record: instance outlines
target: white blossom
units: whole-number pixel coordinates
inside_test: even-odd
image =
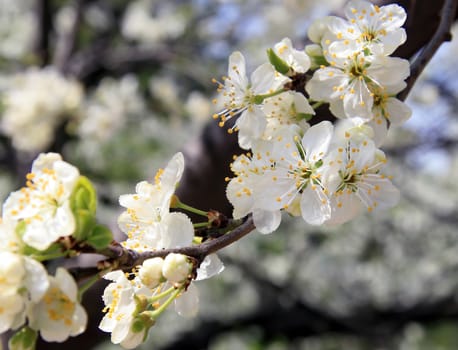
[[[68,339],[69,336],[75,336],[81,334],[86,328],[87,320],[87,316],[86,312],[77,299],[78,288],[72,276],[63,268],[58,268],[55,277],[49,276],[50,284],[48,289],[40,301],[31,305],[28,311],[29,322],[29,326],[34,329],[39,331],[42,338],[49,342],[62,342]]]
[[[281,215],[279,211],[274,212],[262,210],[257,207],[256,196],[259,187],[259,183],[265,171],[271,167],[273,162],[272,157],[273,142],[262,141],[258,141],[253,144],[252,154],[242,155],[236,158],[231,165],[231,169],[236,176],[230,180],[226,189],[226,196],[233,206],[233,217],[237,219],[241,218],[253,212],[253,217],[254,223],[258,231],[262,233],[271,233],[279,226],[281,219]]]
[[[392,4],[380,7],[367,1],[353,0],[346,5],[344,10],[347,20],[337,17],[333,17],[326,23],[329,30],[335,37],[335,41],[329,45],[329,50],[338,54],[344,51],[349,42],[356,43],[360,51],[368,49],[371,54],[384,55],[391,55],[395,49],[405,42],[406,38],[405,28],[401,28],[406,19],[406,12],[402,7],[396,4]]]
[[[82,100],[82,86],[74,80],[63,77],[59,72],[49,67],[41,70],[34,68],[12,76],[6,89],[3,93],[2,100],[5,110],[1,119],[0,130],[12,139],[13,146],[19,150],[29,152],[43,150],[53,141],[55,129],[74,113]]]
[[[298,50],[294,48],[290,39],[288,38],[284,38],[279,43],[275,44],[274,48],[274,52],[287,64],[292,68],[295,73],[305,73],[309,69],[311,64],[310,59],[307,54],[303,51]]]
[[[329,191],[326,184],[327,168],[324,163],[333,135],[333,125],[327,121],[323,121],[307,130],[303,137],[299,137],[293,128],[285,128],[278,134],[270,161],[272,166],[264,172],[255,191],[255,207],[261,209],[272,212],[276,212],[282,209],[289,210],[294,214],[300,214],[308,224],[319,225],[329,219],[331,212],[329,200]],[[296,209],[299,204],[299,211]]]
[[[138,81],[134,76],[127,75],[118,80],[107,78],[103,79],[89,98],[82,109],[78,130],[78,134],[82,137],[91,140],[106,141],[124,126],[130,117],[141,115],[145,108],[144,103],[139,94]]]
[[[9,329],[15,329],[24,324],[26,317],[26,310],[28,305],[32,302],[37,302],[42,298],[49,286],[48,276],[44,267],[38,262],[28,257],[24,256],[8,251],[0,251],[0,260],[2,263],[0,266],[0,334]]]
[[[17,221],[22,220],[26,223],[22,238],[25,243],[39,250],[44,250],[60,237],[70,236],[75,230],[75,219],[70,207],[70,196],[79,177],[79,170],[63,160],[59,154],[53,153],[40,154],[33,163],[31,172],[27,176],[27,186],[16,192],[12,192],[5,202],[3,208],[4,216]]]
[[[410,73],[408,61],[400,58],[380,56],[366,56],[356,51],[350,50],[355,53],[343,58],[336,55],[327,57],[330,63],[330,66],[323,67],[317,70],[306,86],[307,91],[313,100],[329,102],[331,106],[331,110],[338,117],[344,116],[349,118],[357,116],[368,121],[373,119],[374,90],[384,89],[388,86],[397,86],[403,82]],[[349,46],[353,46],[350,42]]]
[[[181,153],[177,153],[168,164],[166,168],[158,171],[155,177],[155,183],[151,184],[145,181],[138,183],[136,187],[136,194],[120,195],[119,203],[128,209],[119,216],[118,223],[122,231],[126,233],[128,237],[126,241],[122,243],[126,247],[140,251],[186,246],[191,244],[194,232],[193,226],[191,221],[185,214],[176,212],[170,213],[170,202],[175,190],[177,184],[181,178],[184,167],[184,158]]]
[[[103,300],[106,306],[104,310],[106,313],[99,326],[102,331],[111,333],[111,341],[115,344],[120,344],[124,347],[130,349],[134,348],[143,342],[148,328],[146,327],[138,332],[134,332],[133,326],[137,312],[137,300],[135,297],[135,291],[134,284],[129,281],[123,272],[118,270],[109,273],[104,276],[105,279],[113,281],[105,289],[103,296]]]
[[[334,187],[333,194],[331,198],[332,210],[331,218],[326,222],[329,224],[340,224],[353,218],[365,207],[369,212],[380,208],[385,209],[396,205],[399,200],[399,192],[392,184],[388,176],[381,172],[382,166],[386,163],[386,159],[383,153],[375,147],[374,142],[363,134],[348,134],[345,142],[341,144],[337,144],[328,157],[329,166],[337,166],[338,169],[332,182]]]
[[[287,91],[283,93],[266,99],[262,108],[266,118],[267,124],[262,138],[269,141],[281,127],[295,124],[300,126],[303,131],[306,131],[309,127],[309,125],[305,119],[310,116],[315,114],[306,97],[301,93],[293,91]]]
[[[236,115],[240,114],[235,123],[234,129],[239,131],[238,136],[238,140],[240,147],[247,149],[251,148],[252,141],[261,138],[267,123],[266,119],[261,107],[263,99],[261,96],[272,93],[280,89],[281,85],[288,80],[286,77],[279,77],[272,65],[266,63],[258,67],[251,75],[249,80],[246,74],[246,65],[244,57],[240,52],[234,52],[229,56],[228,76],[223,78],[225,84],[219,83],[218,90],[220,94],[219,101],[223,107],[223,111],[213,117],[221,117],[220,126],[223,126],[225,122]]]
[[[36,18],[34,15],[33,3],[26,0],[18,0],[14,1],[4,0],[0,0],[0,36],[2,39],[0,42],[0,55],[8,59],[19,59],[25,55],[31,48],[34,40],[34,33],[36,26]]]
[[[130,3],[125,12],[122,21],[122,25],[121,30],[124,37],[134,40],[144,45],[156,45],[163,40],[176,38],[182,34],[185,29],[186,23],[186,18],[175,6],[170,3],[159,3],[153,0],[138,0]],[[153,13],[153,7],[156,11]]]
[[[328,168],[324,163],[333,135],[333,128],[330,122],[324,121],[307,130],[302,138],[298,135],[298,129],[294,127],[283,127],[271,142],[260,143],[258,148],[254,150],[252,157],[241,156],[233,163],[232,168],[236,175],[229,183],[227,189],[227,195],[234,208],[234,217],[242,217],[252,212],[255,225],[262,233],[269,233],[276,229],[281,221],[281,209],[287,210],[294,215],[302,215],[305,221],[311,224],[319,225],[328,220],[331,214],[329,199],[329,191],[326,184]]]

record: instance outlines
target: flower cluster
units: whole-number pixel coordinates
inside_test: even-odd
[[[106,314],[99,326],[101,330],[111,333],[112,343],[120,344],[125,348],[134,348],[144,341],[149,330],[161,313],[173,302],[177,313],[186,317],[193,317],[198,312],[198,290],[191,281],[210,278],[223,270],[224,266],[215,254],[208,255],[202,262],[195,261],[181,254],[170,253],[165,258],[157,257],[148,259],[125,275],[122,271],[113,271],[103,277],[112,281],[105,290],[103,298],[106,306],[105,310]],[[194,226],[188,216],[180,212],[170,212],[170,207],[177,205],[178,199],[173,195],[181,178],[184,168],[184,156],[178,152],[163,169],[158,170],[153,184],[145,181],[138,183],[136,187],[136,194],[120,195],[119,203],[127,209],[119,216],[118,223],[122,231],[127,234],[127,239],[120,243],[125,247],[141,253],[158,251],[164,249],[191,246],[194,236]]]
[[[0,130],[12,139],[13,146],[19,150],[28,152],[44,150],[54,138],[54,131],[71,115],[76,111],[83,97],[82,86],[74,80],[66,78],[54,69],[49,67],[41,70],[35,68],[15,75],[8,79],[8,85],[2,93],[2,103],[5,109],[0,124]]]
[[[143,100],[139,96],[139,88],[138,83],[134,76],[130,75],[126,75],[118,81],[113,79],[103,79],[93,92],[90,97],[88,97],[80,110],[80,119],[77,132],[81,138],[87,141],[95,140],[100,141],[106,141],[113,137],[115,133],[124,127],[128,119],[139,115],[143,112],[145,108]]]
[[[410,109],[395,96],[407,85],[404,81],[409,76],[409,62],[403,59],[389,56],[407,39],[402,27],[406,17],[404,9],[396,4],[380,7],[365,1],[351,0],[345,8],[345,19],[332,16],[317,21],[310,26],[309,37],[313,43],[302,50],[295,49],[287,37],[266,52],[270,61],[259,66],[248,80],[243,55],[237,51],[229,57],[228,75],[220,82],[216,81],[220,95],[214,102],[221,105],[222,111],[214,115],[214,119],[221,118],[220,127],[232,118],[236,119],[229,132],[238,131],[239,147],[251,151],[235,158],[232,167],[235,176],[228,180],[227,195],[234,208],[233,216],[240,219],[251,212],[258,231],[266,233],[274,231],[280,223],[282,210],[303,218],[308,223],[314,225],[343,223],[353,218],[364,208],[370,211],[394,206],[400,197],[398,191],[381,169],[387,160],[379,148],[383,144],[389,125],[398,125],[410,117]],[[315,121],[316,108],[326,103],[336,119],[335,125],[328,121]]]
[[[16,330],[24,325],[35,332],[39,331],[42,338],[47,341],[61,342],[72,336],[82,333],[86,329],[87,316],[79,301],[77,285],[72,276],[64,268],[58,268],[55,276],[50,276],[41,261],[46,260],[51,256],[56,257],[62,255],[57,244],[53,246],[57,240],[72,235],[76,229],[76,220],[71,208],[71,196],[77,186],[79,171],[73,166],[63,161],[60,155],[54,153],[42,154],[33,162],[32,170],[27,176],[27,186],[11,194],[5,201],[0,226],[0,258],[2,262],[0,269],[0,333],[10,329]]]

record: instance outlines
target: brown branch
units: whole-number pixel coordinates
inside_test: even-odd
[[[110,269],[120,269],[125,271],[129,271],[134,267],[142,264],[145,260],[156,257],[161,257],[163,258],[172,253],[182,254],[196,259],[199,264],[203,261],[205,257],[222,249],[241,239],[255,229],[252,217],[249,215],[242,223],[230,232],[219,237],[207,241],[201,244],[179,248],[174,248],[151,251],[140,253],[126,248],[116,242],[111,244],[109,247],[102,251],[97,252],[88,250],[82,252],[89,253],[99,253],[109,258],[99,262],[96,270],[94,267],[70,269],[72,273],[77,279],[87,277],[95,274],[103,270]]]
[[[74,51],[76,45],[76,41],[82,18],[85,0],[75,0],[73,6],[75,12],[74,17],[69,30],[65,31],[60,35],[58,40],[56,49],[53,60],[54,65],[61,71],[64,72],[67,64],[69,61]]]
[[[431,39],[428,43],[420,52],[411,65],[411,74],[407,81],[407,87],[397,96],[401,100],[405,100],[420,75],[426,66],[443,42],[448,41],[451,39],[450,30],[454,20],[457,7],[457,0],[445,0],[441,13],[439,26]]]
[[[49,57],[49,33],[51,29],[52,25],[52,18],[49,0],[38,0],[35,6],[36,24],[36,28],[34,42],[33,52],[38,60],[39,64],[44,66],[48,63]]]

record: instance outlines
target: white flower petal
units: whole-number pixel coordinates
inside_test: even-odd
[[[30,297],[33,302],[37,302],[41,299],[48,289],[50,284],[47,272],[43,265],[37,261],[33,259],[28,257],[24,257],[24,267],[26,271],[25,279],[24,280],[24,284],[30,294]]]
[[[224,270],[224,265],[216,254],[211,254],[207,256],[206,256],[204,260],[201,264],[197,270],[197,274],[196,281],[210,278],[220,273]]]
[[[329,201],[326,196],[321,189],[317,188],[316,190],[313,190],[311,185],[309,184],[303,191],[300,204],[301,206],[301,213],[304,220],[308,223],[312,225],[321,225],[330,218],[331,214],[331,209]]]
[[[302,139],[302,143],[306,153],[306,157],[310,160],[315,161],[322,159],[327,152],[333,135],[333,125],[328,121],[323,121],[309,128]]]
[[[188,287],[187,291],[180,295],[175,301],[175,309],[177,313],[181,316],[186,317],[194,317],[197,315],[199,308],[199,295],[198,290],[192,282]]]
[[[253,218],[254,224],[259,232],[264,234],[268,234],[274,232],[279,226],[281,222],[281,210],[273,211],[266,211],[257,209],[253,211]]]
[[[174,248],[189,246],[192,242],[194,231],[193,225],[189,217],[182,213],[175,212],[170,214],[163,218],[162,224],[165,229],[165,231],[162,237],[162,248]]]

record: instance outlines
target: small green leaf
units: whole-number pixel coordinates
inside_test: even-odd
[[[87,239],[91,232],[94,228],[96,221],[94,215],[88,210],[80,209],[75,213],[76,225],[76,229],[74,233],[73,232],[73,237],[78,241],[83,241]]]
[[[76,214],[77,209],[85,209],[95,215],[97,202],[97,198],[95,189],[90,181],[84,176],[80,176],[71,196],[70,200],[72,211]]]
[[[290,66],[282,59],[270,48],[267,51],[267,53],[270,63],[274,66],[275,70],[284,75],[287,75],[291,70]]]
[[[99,250],[106,248],[112,241],[113,239],[113,235],[111,231],[105,226],[101,225],[96,225],[93,229],[88,238],[86,239],[87,243],[96,249]]]
[[[312,56],[311,59],[312,65],[313,67],[317,67],[319,68],[323,66],[329,66],[329,63],[324,56]]]
[[[9,350],[34,350],[35,348],[37,336],[37,332],[28,327],[23,327],[11,337],[8,343]]]

